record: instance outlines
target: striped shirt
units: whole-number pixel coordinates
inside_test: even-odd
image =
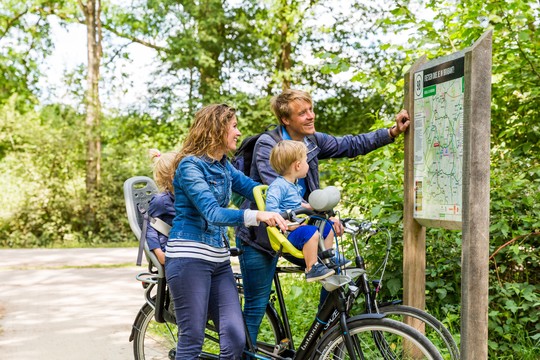
[[[178,239],[169,239],[166,248],[166,256],[170,258],[194,258],[219,263],[230,260],[230,256],[228,248],[225,247],[221,248],[217,248],[203,243]]]

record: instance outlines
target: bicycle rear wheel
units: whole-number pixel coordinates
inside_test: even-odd
[[[158,323],[154,318],[155,311],[153,307],[146,303],[140,310],[133,327],[133,347],[135,360],[169,360],[175,357],[178,338],[178,329],[176,324],[168,323]],[[284,338],[281,322],[271,305],[269,303],[261,327],[262,331],[259,337],[258,347],[272,349],[275,344],[279,344],[280,340]],[[210,321],[205,332],[205,340],[203,346],[203,351],[199,357],[201,359],[219,359],[219,337],[213,325]]]
[[[434,345],[418,331],[407,325],[391,319],[375,319],[358,316],[351,318],[347,321],[349,333],[352,337],[356,359],[367,359],[371,360],[386,359],[398,360],[403,359],[442,360],[441,356]],[[320,341],[311,359],[327,359],[342,360],[351,358],[345,345],[343,335],[338,323],[331,328]]]
[[[433,316],[424,311],[413,307],[402,305],[389,305],[379,309],[381,313],[384,313],[386,318],[394,319],[403,323],[405,316],[409,316],[413,318],[421,321],[418,327],[415,326],[416,329],[425,334],[428,339],[437,347],[444,360],[460,360],[459,349],[452,335],[440,321]]]
[[[178,330],[176,324],[166,323],[158,323],[154,318],[155,309],[147,303],[141,308],[134,324],[133,350],[135,360],[165,360],[174,359],[176,352],[176,348],[178,336]]]

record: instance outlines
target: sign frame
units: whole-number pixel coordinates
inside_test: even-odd
[[[461,288],[461,358],[465,360],[487,360],[488,326],[489,253],[490,181],[491,86],[492,44],[493,30],[488,30],[472,46],[464,50],[428,63],[424,55],[414,63],[404,77],[404,107],[409,113],[411,124],[405,134],[404,175],[404,199],[403,264],[404,304],[422,309],[425,307],[426,226],[462,230]],[[415,219],[413,215],[415,195],[414,188],[414,73],[421,69],[428,69],[439,63],[464,56],[463,150],[462,189],[462,220],[459,225],[437,220]],[[407,318],[406,323],[418,326],[418,320]]]

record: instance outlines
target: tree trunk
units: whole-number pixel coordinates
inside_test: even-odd
[[[292,51],[291,38],[294,34],[295,29],[293,24],[294,18],[291,14],[293,13],[299,16],[298,9],[298,4],[294,1],[290,3],[286,0],[280,0],[278,3],[278,9],[276,9],[276,17],[279,23],[277,25],[276,39],[279,47],[276,62],[276,69],[278,76],[275,82],[281,80],[281,84],[282,90],[288,90],[291,86],[291,72],[292,64],[291,53]]]
[[[88,200],[88,210],[87,214],[90,228],[93,228],[95,217],[97,191],[99,187],[100,179],[101,146],[100,133],[100,127],[101,105],[99,97],[99,92],[100,64],[102,56],[102,25],[100,20],[101,6],[101,0],[87,0],[86,4],[79,0],[79,4],[84,14],[87,28],[87,40],[88,68],[87,77],[85,134],[86,138],[86,188]]]
[[[288,29],[289,27],[286,19],[282,19],[281,28],[281,48],[280,59],[281,69],[280,69],[283,74],[282,83],[282,90],[286,90],[290,88],[291,84],[291,76],[290,72],[291,68],[291,44],[288,38]]]

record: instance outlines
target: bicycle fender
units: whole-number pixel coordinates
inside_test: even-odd
[[[143,310],[146,307],[144,306],[149,306],[148,304],[144,304],[139,311],[133,323],[130,336],[129,338],[129,342],[132,342],[134,338],[135,334],[136,329],[137,331],[136,325],[138,322],[139,318],[145,316],[145,314]]]
[[[369,313],[367,314],[362,314],[353,316],[348,318],[347,321],[352,321],[356,319],[381,319],[385,317],[386,315],[383,313]]]

